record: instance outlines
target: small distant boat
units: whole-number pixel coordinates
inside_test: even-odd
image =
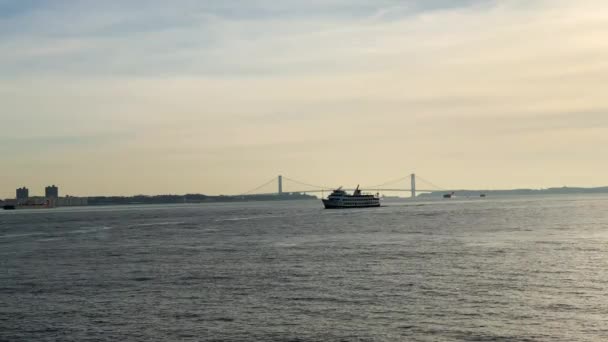
[[[3,208],[5,210],[15,210],[16,208],[16,206],[14,205],[4,205]]]
[[[443,198],[448,199],[452,198],[453,197],[455,193],[453,192],[452,192],[448,194],[444,194],[443,197]]]
[[[485,198],[486,196],[486,194],[482,194],[484,193],[480,194],[480,197]]]
[[[333,191],[326,199],[322,199],[325,209],[336,209],[357,208],[380,207],[380,200],[377,195],[363,194],[362,193],[358,185],[352,195],[346,193],[341,187]]]

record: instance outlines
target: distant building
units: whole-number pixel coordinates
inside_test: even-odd
[[[88,204],[88,198],[84,197],[79,197],[68,196],[60,198],[56,201],[56,206],[62,206],[60,207],[71,206],[87,206]]]
[[[29,189],[25,187],[21,187],[23,188],[18,188],[16,191],[16,199],[18,203],[26,202],[29,198]]]
[[[48,199],[55,199],[59,198],[59,194],[58,187],[54,185],[50,186],[47,186],[45,189],[45,197]]]
[[[24,203],[20,203],[21,205],[28,206],[28,208],[53,208],[56,206],[55,201],[54,199],[49,199],[45,197],[39,196],[34,196],[27,199],[29,200]]]

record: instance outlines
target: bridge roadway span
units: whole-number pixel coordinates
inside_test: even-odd
[[[387,189],[365,188],[358,189],[367,192],[378,192],[382,191],[395,192],[411,192],[411,189]],[[315,193],[330,192],[335,189],[323,189],[321,190],[314,190],[292,191],[285,191],[282,193]],[[416,189],[415,192],[435,192],[439,190]],[[270,193],[257,193],[251,195],[278,195],[277,191]],[[342,190],[349,191],[353,191],[356,189],[343,189]],[[248,195],[243,195],[246,196]]]
[[[289,193],[315,193],[330,192],[337,188],[326,186],[319,186],[299,181],[280,175],[276,179],[274,178],[250,191],[243,193],[237,196],[256,195],[267,195]],[[427,181],[424,182],[436,188],[431,190],[423,189],[418,189],[416,186],[416,175],[412,173],[412,174],[395,180],[372,186],[360,188],[360,190],[368,192],[410,192],[412,197],[416,198],[416,192],[425,192],[446,191],[442,189]],[[284,191],[283,186],[283,180],[285,179],[301,186],[305,186],[315,188],[312,190]],[[255,192],[275,182],[278,186],[277,192],[267,193],[255,193]],[[404,181],[409,178],[410,180],[409,189],[406,189],[407,185],[402,188],[383,188],[386,186],[394,186],[394,184]],[[356,189],[342,189],[346,191],[353,191]]]

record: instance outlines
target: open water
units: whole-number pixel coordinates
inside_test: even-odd
[[[389,203],[383,208],[340,211],[324,211],[318,201],[262,203],[86,208],[0,212],[0,341],[507,341],[608,341],[608,196],[573,197],[561,196],[501,199],[451,200],[415,203]]]

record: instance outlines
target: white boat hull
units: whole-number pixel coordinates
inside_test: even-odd
[[[368,201],[362,201],[361,203],[357,203],[354,201],[350,202],[342,201],[336,201],[327,199],[323,199],[322,201],[326,209],[342,209],[361,208],[380,207],[380,203],[379,199],[375,198],[375,199]]]

